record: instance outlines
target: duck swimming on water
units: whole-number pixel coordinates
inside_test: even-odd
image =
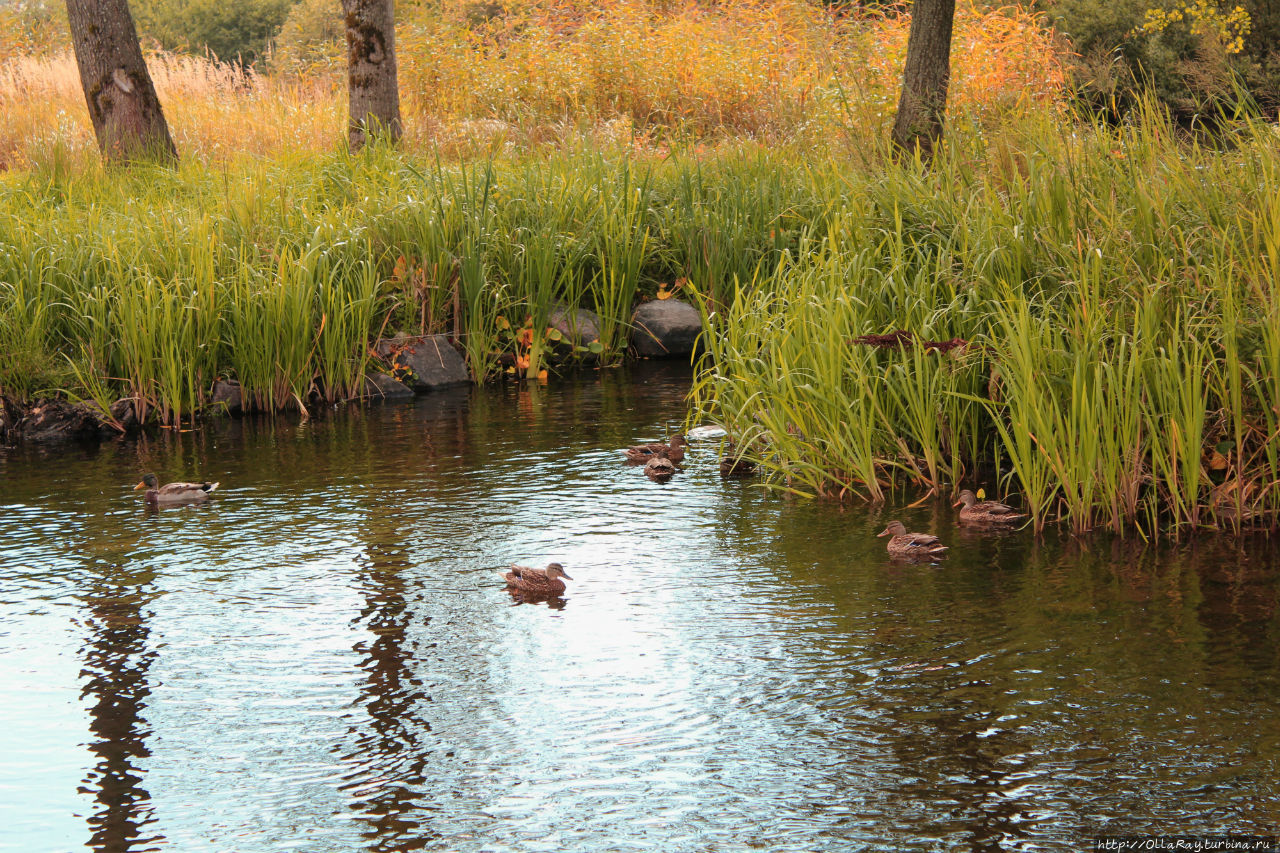
[[[942,557],[949,549],[942,544],[937,536],[930,534],[908,532],[902,522],[894,520],[890,522],[884,531],[876,535],[880,537],[891,536],[886,548],[890,554],[897,556],[920,557]]]
[[[144,498],[146,503],[153,505],[160,505],[186,503],[204,501],[220,484],[216,482],[191,483],[187,482],[175,482],[160,486],[158,479],[154,473],[147,473],[137,485],[132,488],[136,490],[145,488]]]
[[[512,564],[509,571],[500,575],[511,589],[532,595],[547,596],[557,596],[565,592],[566,586],[563,579],[574,580],[564,570],[561,564],[553,562],[544,569],[538,569]]]
[[[959,512],[959,519],[963,522],[995,524],[1014,523],[1026,518],[1026,514],[1018,512],[1008,505],[993,500],[979,501],[973,492],[966,489],[959,493],[959,500],[953,505],[962,507]]]
[[[688,443],[684,435],[677,433],[670,438],[669,444],[654,443],[639,445],[625,449],[626,458],[629,462],[638,463],[646,462],[655,456],[662,455],[674,462],[681,462],[685,454],[685,448]]]
[[[649,478],[658,482],[664,482],[670,479],[675,474],[676,470],[675,464],[665,455],[655,455],[644,465],[644,472]]]

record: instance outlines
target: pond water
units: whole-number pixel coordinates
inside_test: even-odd
[[[619,447],[664,436],[683,419],[687,369],[644,366],[565,379],[549,387],[470,389],[310,419],[220,421],[196,432],[81,447],[0,451],[0,847],[24,851],[566,851],[1082,850],[1096,834],[1274,832],[1280,817],[1280,632],[1277,555],[1267,543],[1218,539],[1158,550],[1107,541],[1037,543],[1028,533],[961,533],[943,504],[890,513],[790,497],[719,477],[715,442],[696,443],[676,479],[660,485],[620,462]],[[953,549],[944,566],[893,564],[876,536],[889,515],[940,533]],[[514,603],[495,574],[512,561],[541,566],[556,560],[576,579],[555,605]],[[131,486],[149,469],[164,479],[220,479],[222,486],[205,505],[148,511]]]

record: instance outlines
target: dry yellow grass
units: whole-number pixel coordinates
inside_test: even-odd
[[[898,15],[835,16],[803,0],[728,0],[712,5],[626,0],[594,4],[574,0],[530,5],[472,27],[455,15],[422,12],[401,24],[398,39],[407,146],[458,156],[583,139],[661,149],[672,135],[704,142],[745,137],[823,145],[883,134],[896,102],[910,17]],[[182,156],[217,162],[232,156],[331,150],[342,143],[346,107],[342,76],[246,73],[196,57],[153,53],[148,62]],[[966,4],[957,9],[951,110],[987,119],[1034,102],[1054,102],[1063,90],[1062,50],[1036,16],[1014,7],[992,11]],[[0,106],[8,120],[0,130],[0,168],[23,168],[51,161],[87,163],[97,158],[74,63],[68,51],[47,50],[9,57],[0,67]]]

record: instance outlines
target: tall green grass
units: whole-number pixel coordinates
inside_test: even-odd
[[[1017,157],[985,137],[953,135],[947,154],[927,173],[906,165],[844,172],[841,193],[850,199],[832,227],[744,289],[717,315],[714,296],[703,301],[711,333],[705,370],[694,391],[694,417],[722,421],[786,488],[812,494],[856,494],[878,501],[898,487],[951,492],[963,485],[981,485],[1024,506],[1037,529],[1058,521],[1079,533],[1098,526],[1150,535],[1207,528],[1275,527],[1280,516],[1280,360],[1276,285],[1280,252],[1280,218],[1271,181],[1280,158],[1270,126],[1243,124],[1216,149],[1177,137],[1157,114],[1129,127],[1022,128]],[[919,346],[874,348],[854,340],[903,329],[920,341],[963,338],[968,345],[944,353]]]

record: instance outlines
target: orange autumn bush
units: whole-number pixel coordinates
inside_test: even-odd
[[[710,144],[740,138],[821,146],[882,137],[895,110],[910,16],[896,13],[837,14],[803,0],[724,0],[715,4],[658,0],[543,0],[510,5],[489,18],[466,15],[466,8],[408,7],[398,28],[400,84],[408,147],[459,157],[577,141],[661,148],[672,136]],[[258,156],[331,150],[343,143],[346,103],[342,70],[324,66],[299,73],[271,67],[242,72],[203,58],[160,52],[148,60],[180,153],[219,163],[246,152]],[[957,9],[950,112],[991,121],[1010,111],[1059,102],[1064,93],[1063,46],[1038,16],[1016,6],[991,10],[965,2]],[[69,45],[53,45],[62,31],[53,28],[38,43],[11,39],[0,45],[0,106],[8,120],[0,130],[0,169],[50,161],[90,162],[97,154]]]

